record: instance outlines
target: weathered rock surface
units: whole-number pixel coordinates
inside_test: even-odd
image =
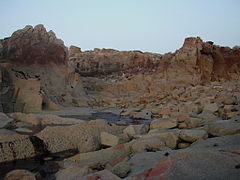
[[[130,155],[131,151],[130,150],[130,146],[121,144],[110,148],[104,149],[97,151],[85,153],[81,153],[65,160],[67,162],[74,162],[78,164],[78,166],[83,167],[85,166],[95,168],[100,167],[104,168],[107,164],[110,164],[112,166],[116,165]]]
[[[86,100],[85,93],[82,88],[81,81],[79,75],[75,73],[73,69],[68,66],[68,50],[64,45],[63,41],[56,38],[55,34],[51,31],[47,32],[43,25],[38,25],[33,28],[32,26],[27,26],[24,28],[13,33],[11,37],[0,40],[1,47],[0,50],[0,57],[1,81],[0,98],[1,106],[4,112],[38,112],[45,108],[51,109],[54,104],[64,104],[80,106],[86,105]]]
[[[136,152],[153,151],[157,151],[161,150],[166,149],[165,145],[165,141],[160,137],[147,137],[143,138],[140,138],[131,142],[130,141],[131,147],[131,149],[134,151],[132,152]]]
[[[211,42],[204,42],[199,38],[186,38],[182,47],[175,52],[163,55],[136,51],[125,52],[109,49],[98,49],[82,52],[80,48],[72,45],[68,50],[61,40],[57,39],[53,32],[48,32],[41,24],[35,27],[27,26],[23,29],[15,32],[11,37],[0,40],[0,112],[16,112],[37,113],[43,110],[61,110],[61,112],[37,114],[14,113],[6,114],[12,118],[7,118],[4,114],[0,115],[0,128],[14,129],[17,133],[4,129],[0,129],[0,162],[9,161],[33,157],[47,153],[57,153],[69,150],[76,150],[80,153],[63,161],[64,168],[56,174],[57,179],[117,179],[121,178],[132,179],[238,179],[240,163],[239,152],[240,78],[240,49],[216,46]],[[78,119],[68,118],[63,118],[64,116],[90,119],[94,115],[86,109],[79,112],[71,106],[88,106],[94,106],[94,112],[104,112],[106,107],[111,107],[110,113],[115,114],[117,118],[124,119],[125,125],[131,120],[132,125],[122,127],[99,120],[87,122]],[[30,136],[16,134],[32,134]],[[106,145],[111,148],[104,149]]]
[[[167,129],[177,127],[177,120],[175,119],[155,119],[157,120],[153,120],[150,125],[150,128],[153,129]]]
[[[175,149],[177,145],[179,137],[178,139],[178,132],[170,131],[165,131],[157,130],[155,131],[151,131],[146,135],[143,137],[157,137],[162,138],[165,142],[166,146],[172,149]]]
[[[98,179],[102,180],[109,179],[114,180],[118,180],[122,179],[112,173],[108,170],[103,170],[92,174],[86,175],[88,176],[83,177],[83,180],[90,180],[88,179],[92,180],[93,178],[93,180]]]
[[[111,170],[111,171],[119,177],[121,178],[125,178],[131,170],[130,165],[128,162],[124,161],[123,161],[119,163],[114,166]]]
[[[29,171],[25,170],[14,170],[10,172],[4,177],[4,180],[36,180],[36,175],[33,173]]]
[[[59,170],[55,175],[56,176],[56,180],[73,180],[82,179],[82,177],[89,173],[89,169],[85,168],[81,168],[77,166],[68,166],[67,168]]]
[[[0,134],[0,145],[1,143],[0,150],[0,162],[10,161],[18,159],[23,159],[32,157],[36,156],[38,152],[36,152],[34,147],[29,137],[28,136],[9,134]]]
[[[208,136],[207,132],[205,130],[201,130],[194,129],[190,130],[182,130],[179,135],[180,139],[185,140],[183,141],[189,142],[191,143],[199,140],[206,139]]]
[[[235,134],[240,133],[240,123],[236,121],[231,122],[230,120],[230,122],[226,121],[222,121],[214,123],[209,126],[209,131],[208,129],[209,134],[213,135],[214,136],[223,136]]]
[[[106,132],[101,132],[100,135],[101,141],[101,145],[108,146],[114,146],[120,144],[125,143],[131,139],[127,136],[129,135],[122,134],[118,135],[114,135]]]
[[[109,126],[106,122],[102,121],[98,121],[97,120],[93,121],[89,121],[91,122],[76,125],[66,126],[51,127],[47,127],[39,133],[35,135],[37,136],[37,137],[43,140],[46,145],[48,150],[53,153],[60,152],[73,149],[77,149],[80,152],[86,152],[93,151],[99,149],[100,143],[100,133],[103,132],[107,132],[115,134],[117,134],[121,133],[123,128],[119,126],[113,125]]]
[[[127,127],[123,130],[123,132],[131,137],[136,136],[134,135],[139,135],[147,133],[148,129],[149,131],[149,126],[144,124],[140,124],[142,125],[131,125]]]
[[[133,156],[130,161],[131,167],[131,171],[127,179],[180,179],[183,177],[187,179],[229,179],[237,179],[240,174],[238,170],[239,164],[239,157],[238,153],[239,149],[239,142],[237,139],[240,135],[234,135],[232,136],[228,136],[217,138],[212,138],[198,143],[191,146],[191,147],[184,150],[159,152],[147,152]],[[233,162],[232,158],[236,159]]]

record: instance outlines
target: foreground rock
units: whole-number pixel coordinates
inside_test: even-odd
[[[101,171],[88,175],[84,177],[83,176],[83,180],[95,179],[93,180],[98,179],[103,180],[105,179],[118,180],[122,179],[111,173],[111,172],[107,170],[102,170],[104,171]]]
[[[223,136],[235,134],[240,133],[240,122],[234,121],[221,121],[219,122],[213,123],[213,124],[209,126],[209,133],[214,136]]]
[[[123,132],[122,131],[123,127],[118,126],[114,125],[110,125],[103,121],[97,120],[93,121],[90,121],[90,122],[77,125],[68,126],[62,127],[61,126],[57,127],[47,127],[39,133],[35,135],[42,140],[46,145],[48,150],[52,153],[60,152],[72,149],[76,149],[80,152],[86,152],[93,151],[99,149],[100,145],[100,133],[103,132],[107,132],[115,134],[119,134]]]
[[[52,30],[48,32],[42,24],[33,27],[28,25],[28,26],[13,33],[10,38],[0,39],[0,73],[1,71],[0,90],[1,94],[0,99],[0,106],[2,110],[7,113],[12,112],[34,112],[32,113],[40,112],[44,109],[60,109],[59,105],[86,106],[87,104],[85,93],[82,87],[80,76],[70,67],[68,65],[68,50],[65,46],[62,40],[58,39]]]
[[[182,130],[179,135],[180,139],[184,140],[184,141],[192,143],[199,140],[206,139],[208,136],[207,132],[204,130]]]
[[[10,172],[4,177],[4,180],[36,180],[36,175],[33,173],[29,171],[25,170],[14,170]]]
[[[127,179],[170,179],[180,179],[183,177],[186,179],[238,179],[240,174],[239,169],[240,158],[238,154],[240,145],[238,139],[240,135],[234,135],[218,138],[213,138],[208,140],[202,141],[195,145],[185,150],[161,152],[146,152],[142,154],[138,154],[131,158],[130,162],[132,165],[131,171]],[[233,162],[233,158],[235,159]]]
[[[9,134],[0,134],[0,145],[1,143],[0,150],[0,162],[10,161],[19,159],[23,159],[33,157],[37,155],[40,155],[41,152],[37,152],[30,139],[28,136],[19,135]]]
[[[122,134],[117,136],[106,132],[101,132],[100,136],[101,140],[101,145],[108,146],[113,146],[124,143],[128,142],[131,139],[127,136],[129,135]]]
[[[152,130],[146,135],[142,137],[158,137],[164,140],[165,143],[167,147],[172,148],[170,149],[175,149],[178,143],[179,139],[179,132],[177,131],[170,131],[160,130],[156,129],[158,130]]]
[[[131,152],[130,147],[129,145],[118,145],[107,149],[103,149],[98,151],[85,153],[82,153],[67,159],[64,161],[72,163],[73,162],[77,163],[77,165],[82,167],[86,166],[90,168],[103,168],[107,166],[107,164],[113,166],[120,162],[129,156]]]

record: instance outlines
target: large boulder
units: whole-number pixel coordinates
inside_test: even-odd
[[[201,140],[206,139],[208,136],[207,132],[204,130],[192,129],[190,130],[181,130],[180,135],[179,133],[179,138],[187,142],[191,142],[190,143]]]
[[[19,159],[23,159],[33,157],[41,154],[37,154],[39,153],[35,151],[35,148],[30,139],[29,136],[22,135],[8,134],[0,134],[0,145],[1,143],[0,150],[0,162],[11,161]]]
[[[94,120],[96,121],[91,121],[87,123],[78,124],[74,125],[66,126],[61,126],[51,127],[49,126],[36,135],[39,138],[46,144],[48,151],[52,152],[53,153],[60,152],[68,150],[77,150],[80,152],[86,152],[93,151],[99,149],[100,143],[100,133],[103,132],[107,132],[115,134],[119,134],[123,132],[122,131],[123,127],[114,125],[110,125],[103,121]]]
[[[229,135],[236,134],[240,133],[240,123],[237,121],[221,121],[214,123],[210,125],[209,126],[208,132],[213,136],[224,136]]]
[[[208,139],[195,144],[188,148],[183,150],[173,151],[145,152],[137,154],[130,159],[129,162],[132,166],[127,180],[148,179],[214,179],[238,179],[239,175],[239,140],[238,142],[239,135],[230,135],[232,136],[227,136]]]

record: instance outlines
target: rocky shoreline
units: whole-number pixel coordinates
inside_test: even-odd
[[[213,42],[204,42],[198,37],[186,38],[182,48],[173,53],[168,53],[164,55],[134,51],[125,52],[109,49],[98,49],[82,52],[80,48],[72,46],[68,49],[61,40],[57,39],[52,31],[47,32],[42,24],[35,27],[28,26],[13,33],[11,37],[0,40],[0,179],[8,180],[13,179],[70,179],[119,179],[134,180],[143,179],[147,180],[160,179],[239,179],[240,173],[240,68],[240,50],[237,46],[233,48],[216,46]]]

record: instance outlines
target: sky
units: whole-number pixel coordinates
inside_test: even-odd
[[[186,37],[199,36],[205,41],[213,41],[215,44],[232,47],[236,45],[240,45],[240,0],[0,0],[0,15],[1,19],[0,28],[0,39],[10,36],[15,31],[29,25],[43,24],[48,30],[52,30],[56,33],[57,37],[63,40],[66,46],[74,45],[79,47],[83,50],[87,50],[95,48],[111,48],[121,50],[140,50],[144,52],[148,52],[163,53],[172,52],[181,47]]]

